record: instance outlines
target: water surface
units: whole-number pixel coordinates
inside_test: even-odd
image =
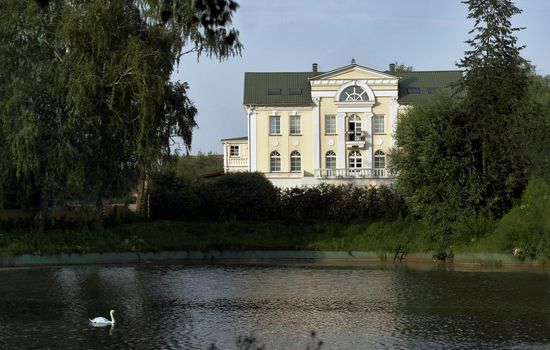
[[[310,331],[316,331],[318,339],[324,340],[324,349],[550,349],[550,273],[538,271],[455,271],[436,267],[425,270],[400,267],[261,266],[215,265],[140,265],[136,266],[106,266],[64,267],[0,270],[0,342],[2,349],[208,349],[212,343],[221,349],[235,349],[237,337],[252,334],[269,349],[305,349],[310,342]],[[116,309],[117,324],[113,327],[92,327],[86,319],[98,316],[108,317],[109,309]]]

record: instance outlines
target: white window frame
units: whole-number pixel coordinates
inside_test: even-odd
[[[293,172],[301,172],[302,168],[301,156],[300,152],[296,151],[292,151],[290,155],[290,171]]]
[[[240,157],[240,146],[238,145],[230,145],[229,148],[229,156],[233,158],[238,157]],[[236,153],[235,151],[236,149]]]
[[[386,167],[386,155],[382,150],[378,150],[374,152],[374,168],[377,169],[385,169]]]
[[[277,115],[275,115],[269,117],[269,134],[272,135],[281,135],[281,117]]]
[[[357,151],[350,151],[348,155],[348,165],[350,169],[357,169],[362,168],[362,156],[361,152]]]
[[[368,101],[369,97],[367,91],[361,87],[357,85],[353,85],[346,88],[341,92],[340,96],[339,101],[344,102]]]
[[[333,134],[337,134],[337,122],[336,115],[332,114],[329,114],[325,115],[325,134],[329,134],[329,135]],[[333,120],[333,122],[330,122],[329,124],[329,120]],[[329,127],[330,125],[330,129],[329,131]]]
[[[325,168],[330,169],[336,169],[336,154],[334,151],[330,150],[331,151],[327,151],[325,155]],[[332,164],[329,165],[329,159]]]
[[[374,115],[373,118],[373,133],[376,134],[384,134],[385,132],[385,116],[383,115]]]
[[[270,154],[270,172],[281,172],[281,156],[279,152],[277,151],[272,151]]]
[[[301,116],[297,115],[291,115],[289,121],[289,126],[290,134],[293,135],[300,135],[301,133]]]

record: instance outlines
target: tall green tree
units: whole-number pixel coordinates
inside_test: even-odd
[[[543,123],[544,114],[536,91],[541,91],[528,63],[519,55],[523,46],[518,46],[515,34],[519,29],[511,26],[510,17],[521,12],[510,0],[471,0],[463,2],[468,6],[470,20],[474,18],[473,38],[466,42],[471,46],[459,64],[465,73],[457,88],[457,94],[453,97],[438,97],[424,105],[416,105],[399,124],[396,135],[399,149],[394,152],[393,162],[398,172],[398,185],[413,212],[428,219],[433,224],[435,236],[444,246],[451,243],[453,231],[453,223],[462,218],[480,215],[491,218],[497,218],[504,214],[521,195],[533,165],[537,160],[532,155],[533,148],[539,149],[543,138],[540,130]]]
[[[474,28],[469,32],[475,36],[467,41],[470,48],[457,66],[464,69],[464,77],[459,86],[464,94],[464,107],[471,120],[468,141],[474,144],[476,168],[480,178],[482,203],[488,214],[499,216],[509,209],[513,201],[520,197],[527,181],[528,159],[522,151],[521,142],[525,135],[524,131],[535,125],[537,121],[533,116],[533,106],[528,94],[530,83],[530,68],[527,62],[520,54],[523,47],[518,45],[515,33],[521,29],[512,27],[511,17],[522,12],[511,0],[471,0],[463,2],[468,6],[469,18],[475,21]]]
[[[48,0],[34,1],[5,0],[0,3],[0,67],[0,148],[6,155],[0,159],[0,199],[13,191],[2,185],[10,183],[16,188],[16,203],[27,203],[35,210],[37,226],[43,230],[48,203],[74,197],[101,198],[123,192],[135,184],[135,179],[146,175],[162,156],[168,154],[171,136],[180,136],[189,148],[197,111],[187,96],[188,84],[169,81],[174,69],[183,54],[192,52],[221,59],[240,54],[241,46],[238,37],[238,31],[231,27],[232,16],[238,5],[232,0]]]

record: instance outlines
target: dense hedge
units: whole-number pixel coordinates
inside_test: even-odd
[[[158,219],[263,220],[267,219],[296,222],[318,221],[351,222],[372,222],[380,220],[393,220],[406,215],[406,207],[400,195],[392,187],[357,187],[349,185],[336,186],[324,184],[314,187],[306,187],[281,190],[275,187],[261,173],[230,173],[213,180],[204,181],[190,181],[179,177],[172,172],[155,175],[152,180],[150,199],[152,217]]]

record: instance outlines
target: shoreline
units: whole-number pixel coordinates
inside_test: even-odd
[[[139,264],[189,262],[195,263],[266,264],[320,265],[355,266],[378,264],[393,265],[425,265],[470,268],[537,269],[547,269],[547,266],[537,261],[521,261],[511,254],[456,254],[452,260],[444,262],[434,260],[431,254],[425,253],[413,253],[405,255],[402,261],[393,261],[394,253],[386,252],[344,251],[254,250],[239,251],[235,250],[210,250],[206,251],[175,251],[141,252],[99,253],[75,254],[43,255],[24,254],[15,256],[0,256],[0,268],[85,265],[106,264]]]

